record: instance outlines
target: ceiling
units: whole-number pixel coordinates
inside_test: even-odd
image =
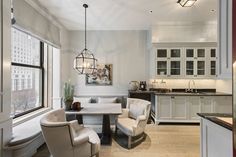
[[[84,8],[81,6],[86,2],[89,6],[87,13],[87,21],[88,29],[95,30],[139,30],[148,29],[154,25],[166,24],[170,25],[177,24],[195,23],[206,22],[217,22],[217,0],[198,0],[193,7],[182,7],[177,3],[177,0],[31,0],[38,3],[42,7],[47,10],[50,14],[57,18],[57,20],[69,30],[79,30],[84,29]]]

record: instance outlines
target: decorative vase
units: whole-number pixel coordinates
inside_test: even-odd
[[[139,87],[139,82],[137,81],[131,81],[129,84],[129,90],[136,91]]]
[[[71,110],[80,111],[81,109],[81,103],[80,102],[76,102],[74,103],[73,103],[71,107],[73,109]]]
[[[66,111],[71,110],[71,106],[73,102],[73,100],[68,100],[64,102],[65,108]]]

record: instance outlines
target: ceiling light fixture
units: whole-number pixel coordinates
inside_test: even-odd
[[[83,74],[90,75],[94,73],[97,69],[97,58],[96,60],[94,56],[87,48],[87,31],[86,27],[87,23],[87,15],[86,10],[88,7],[88,5],[87,4],[83,4],[83,6],[85,9],[85,47],[82,51],[74,60],[74,68],[79,74]]]
[[[177,3],[178,3],[183,7],[190,7],[194,5],[194,3],[198,0],[178,0]]]

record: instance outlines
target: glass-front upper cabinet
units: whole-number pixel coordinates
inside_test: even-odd
[[[157,49],[156,54],[156,74],[159,76],[164,76],[168,75],[168,62],[169,54],[169,50],[165,48],[159,48],[161,49]]]
[[[186,75],[190,76],[194,75],[194,61],[186,61]]]
[[[186,54],[186,58],[194,58],[195,54],[194,56],[194,49],[192,48],[188,48],[185,50]]]
[[[167,61],[157,61],[157,75],[167,75]]]
[[[192,78],[208,78],[217,76],[217,52],[216,48],[204,47],[184,47],[180,48],[162,48],[156,49],[156,74],[157,76],[161,76],[179,78],[183,77],[184,79],[185,77]]]
[[[217,61],[216,53],[216,49],[214,48],[210,48],[210,75],[212,76],[216,76],[217,75],[216,72],[216,59]]]
[[[192,77],[194,74],[195,64],[194,62],[195,52],[194,48],[187,48],[184,50],[185,54],[184,57],[185,55],[185,75],[188,76]]]
[[[197,61],[197,75],[205,75],[205,61]]]
[[[170,73],[172,75],[180,75],[181,73],[180,74],[181,68],[181,62],[179,61],[170,61],[171,66]]]
[[[185,76],[190,77],[206,77],[207,73],[206,72],[207,65],[206,67],[207,53],[208,53],[206,48],[185,48],[184,53],[185,51]]]

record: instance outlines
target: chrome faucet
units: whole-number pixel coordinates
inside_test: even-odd
[[[194,92],[195,85],[195,81],[191,79],[190,81],[189,79],[188,85],[188,89],[185,91],[190,92]],[[191,81],[193,85],[191,88]]]

